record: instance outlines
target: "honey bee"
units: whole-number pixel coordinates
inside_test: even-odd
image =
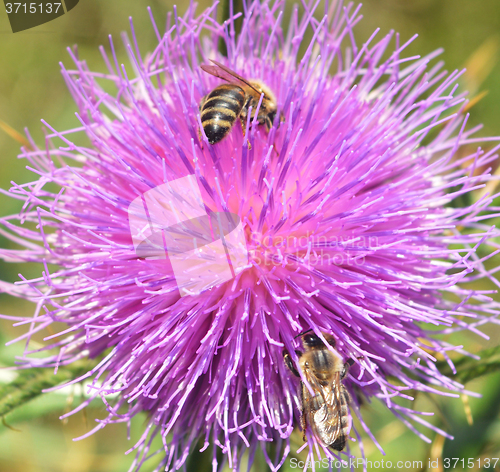
[[[264,94],[257,116],[257,123],[265,124],[268,132],[272,126],[277,112],[276,98],[269,88],[259,81],[255,80],[248,81],[220,63],[212,60],[215,65],[200,65],[205,72],[228,81],[228,83],[219,85],[201,100],[200,107],[202,126],[209,143],[214,144],[222,140],[229,132],[239,117],[244,132],[250,107],[252,108],[251,118],[253,119],[262,93]]]
[[[307,332],[300,335],[304,352],[295,351],[299,359],[300,370],[314,392],[313,396],[303,381],[302,381],[300,394],[302,406],[301,419],[301,426],[303,433],[303,440],[306,441],[306,431],[309,426],[313,434],[322,444],[340,452],[344,449],[351,426],[351,420],[348,410],[350,397],[342,382],[347,374],[349,368],[354,362],[350,360],[344,363],[337,351],[328,349],[322,340],[314,333]],[[300,376],[288,352],[284,350],[283,354],[285,363],[291,372],[296,376]],[[322,335],[335,350],[335,341],[333,337],[327,334]]]

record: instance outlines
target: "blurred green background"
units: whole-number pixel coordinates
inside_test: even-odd
[[[31,30],[12,34],[5,10],[0,11],[0,119],[19,132],[27,126],[38,143],[44,143],[39,119],[43,118],[57,129],[64,130],[77,126],[75,107],[59,72],[59,60],[72,67],[65,47],[78,44],[80,57],[86,59],[91,70],[104,71],[105,67],[98,50],[99,45],[108,45],[107,34],[113,34],[121,62],[127,61],[118,35],[129,30],[129,16],[133,17],[142,52],[152,50],[156,42],[146,8],[150,6],[159,25],[163,24],[166,12],[172,9],[173,2],[156,0],[81,0],[79,5],[67,15]],[[382,35],[393,29],[401,33],[401,44],[417,32],[421,36],[407,49],[407,55],[426,54],[442,46],[445,50],[441,57],[449,70],[469,66],[470,70],[460,85],[472,91],[472,97],[485,90],[489,93],[472,108],[471,124],[484,123],[483,136],[500,134],[500,67],[498,49],[500,41],[500,0],[365,0],[362,11],[364,19],[356,29],[359,45],[379,26]],[[79,391],[78,387],[60,394],[49,394],[26,405],[7,417],[8,426],[0,424],[0,472],[123,472],[129,468],[134,456],[123,454],[141,434],[145,418],[136,417],[129,442],[125,425],[111,425],[89,438],[78,442],[71,441],[94,425],[94,418],[103,417],[105,412],[98,402],[63,423],[57,417],[79,402]],[[431,421],[456,437],[455,441],[445,441],[427,430],[433,444],[423,442],[390,415],[383,406],[375,402],[362,407],[363,416],[386,452],[385,460],[391,460],[395,469],[397,460],[412,461],[400,470],[442,470],[443,462],[435,469],[428,467],[428,459],[448,457],[464,458],[467,470],[481,470],[485,458],[500,458],[500,372],[470,382],[466,387],[483,394],[482,398],[451,399],[418,395],[414,406],[418,409],[437,412]],[[26,162],[16,159],[20,145],[0,129],[0,187],[10,188],[10,181],[24,183],[34,178],[25,168]],[[14,357],[22,351],[23,343],[3,348],[5,342],[22,333],[24,329],[12,327],[10,322],[0,320],[0,366],[12,365]],[[455,339],[473,353],[485,347],[498,345],[500,338],[498,330],[486,327],[492,338],[489,343],[466,333]],[[0,262],[0,279],[16,281],[20,272],[29,277],[40,275],[42,268],[17,266]],[[0,312],[9,315],[32,314],[32,304],[0,295]],[[188,471],[211,471],[210,454],[204,456],[194,455],[188,463]],[[0,195],[0,214],[5,215],[20,211],[20,202]],[[370,440],[365,439],[365,448],[369,460],[376,461],[383,458]],[[253,471],[267,471],[263,458],[258,456]],[[293,440],[293,452],[302,443],[298,434]],[[0,382],[6,382],[10,374],[0,371]],[[154,458],[143,471],[152,470],[156,462]],[[283,471],[295,470],[288,460]],[[185,2],[177,2],[180,13],[185,9]],[[474,458],[473,467],[467,467],[467,458]],[[460,461],[453,470],[463,470]],[[5,247],[8,243],[0,237],[0,244]],[[209,4],[203,0],[200,9]],[[369,470],[385,470],[374,466]],[[495,469],[500,471],[500,460]]]

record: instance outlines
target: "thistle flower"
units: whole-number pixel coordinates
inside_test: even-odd
[[[119,66],[112,41],[110,57],[102,50],[108,73],[94,73],[70,50],[76,69],[61,69],[76,103],[81,128],[60,132],[47,125],[47,147],[22,150],[38,177],[30,184],[13,186],[9,194],[25,202],[21,214],[2,218],[3,232],[25,249],[0,251],[8,261],[44,263],[43,277],[0,286],[6,292],[35,301],[35,316],[15,319],[30,326],[23,339],[62,321],[68,328],[46,338],[46,358],[33,358],[27,347],[23,366],[58,367],[91,357],[97,365],[76,381],[90,382],[90,399],[102,396],[109,413],[89,434],[113,422],[126,422],[143,410],[150,415],[133,468],[139,469],[149,453],[152,436],[162,435],[165,453],[157,470],[180,468],[200,437],[205,449],[212,444],[214,469],[219,448],[236,471],[247,448],[251,460],[260,446],[272,470],[280,468],[290,450],[289,437],[300,418],[299,385],[283,361],[283,349],[296,361],[297,335],[307,330],[335,338],[340,356],[355,362],[344,382],[353,399],[349,409],[370,436],[359,412],[361,398],[378,398],[424,441],[428,439],[412,425],[417,422],[448,435],[397,402],[412,390],[453,396],[464,387],[438,371],[435,356],[443,356],[453,368],[448,351],[463,351],[436,336],[466,329],[486,338],[479,328],[496,318],[499,308],[488,292],[463,288],[463,283],[485,278],[499,284],[483,263],[496,253],[498,231],[486,221],[494,215],[493,196],[486,195],[462,209],[450,203],[484,186],[498,147],[484,151],[464,115],[465,95],[455,93],[460,72],[444,73],[440,65],[428,66],[435,56],[404,58],[397,34],[395,51],[389,50],[393,32],[376,42],[375,34],[360,48],[352,31],[359,19],[359,8],[334,2],[321,15],[310,2],[301,16],[295,7],[285,33],[281,27],[283,2],[253,1],[245,4],[241,34],[235,35],[235,15],[222,25],[216,22],[216,5],[197,16],[192,5],[183,16],[169,15],[164,36],[153,22],[159,45],[149,56],[141,56],[132,26],[133,41],[126,45],[132,67]],[[278,112],[269,131],[249,114],[244,130],[235,125],[221,142],[211,146],[200,129],[199,101],[222,81],[199,68],[213,58],[244,77],[261,79],[276,96]],[[192,225],[183,235],[211,234],[201,247],[183,247],[175,236],[188,219]],[[168,230],[176,249],[145,225],[133,223],[135,217]],[[85,148],[72,143],[72,133],[85,133],[91,144]],[[323,445],[308,430],[309,457]],[[217,51],[221,37],[227,47],[227,59]],[[38,225],[35,231],[18,225],[26,221]],[[277,457],[270,457],[268,443],[276,445]],[[118,395],[113,403],[103,397],[111,392]],[[49,273],[48,263],[60,267]]]

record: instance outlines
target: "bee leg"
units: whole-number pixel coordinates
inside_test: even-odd
[[[240,114],[239,119],[241,126],[243,137],[245,137],[246,124],[245,121],[246,118],[244,117]]]
[[[349,369],[354,363],[355,362],[351,359],[348,359],[344,364],[341,374],[341,380],[343,380],[347,374]]]
[[[267,132],[269,132],[270,131],[273,124],[269,116],[265,116],[265,121],[264,121],[266,128]]]
[[[204,146],[203,145],[203,137],[201,128],[198,128],[198,135],[201,149],[203,150]],[[206,101],[207,94],[206,96],[203,96],[200,102],[199,109],[200,114],[201,116],[202,109]]]
[[[300,391],[300,403],[302,406],[300,421],[300,425],[303,433],[303,439],[306,443],[306,420],[304,412],[305,407],[304,406],[304,388],[306,388],[303,382],[301,382]],[[283,352],[283,356],[285,363],[288,368],[295,376],[300,378],[300,375],[295,366],[288,351],[284,350]],[[296,350],[296,354],[299,358],[304,354],[300,351]]]
[[[245,139],[246,122],[247,116],[242,116],[240,113],[240,120],[239,120],[241,125],[243,136]],[[247,138],[247,141],[248,149],[251,150],[251,145],[249,140]]]
[[[272,127],[273,123],[273,122],[269,116],[267,115],[265,115],[263,123],[265,124],[267,132],[269,133]],[[276,157],[279,157],[279,155],[274,142],[273,147],[273,149],[276,155]]]
[[[301,382],[300,397],[300,403],[302,406],[302,408],[300,420],[300,425],[302,430],[303,436],[303,441],[306,442],[307,440],[306,434],[307,432],[307,424],[306,417],[304,413],[304,411],[306,408],[304,404],[304,391],[305,387],[304,383]]]
[[[288,368],[296,377],[300,378],[300,375],[295,366],[289,353],[285,350],[283,352],[283,356],[285,363]],[[302,356],[302,352],[298,351],[295,351],[298,357]]]
[[[198,134],[201,150],[205,149],[204,148],[203,143],[203,138],[201,128],[198,128]]]

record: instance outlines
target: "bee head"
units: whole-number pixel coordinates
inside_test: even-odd
[[[308,330],[310,331],[305,332],[300,335],[302,340],[303,346],[309,348],[324,348],[325,344],[317,335],[311,332],[313,330]],[[336,347],[336,342],[332,335],[327,333],[323,333],[324,338],[329,345],[335,349]]]
[[[273,110],[268,113],[268,117],[271,124],[275,122],[274,121],[276,116],[276,110]]]
[[[323,342],[317,335],[312,333],[307,333],[309,334],[305,334],[302,338],[302,341],[304,345],[310,348],[315,348],[324,346]]]

